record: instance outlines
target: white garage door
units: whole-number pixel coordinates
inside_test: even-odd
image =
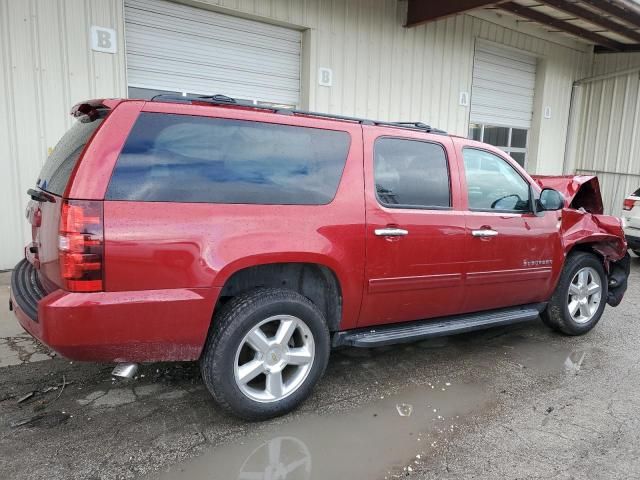
[[[301,32],[296,30],[237,17],[161,0],[125,0],[127,70],[130,95],[148,97],[156,93],[174,92],[211,95],[222,94],[236,98],[285,105],[299,105]]]
[[[536,58],[532,56],[479,41],[476,46],[474,61],[471,106],[471,123],[484,123],[525,128],[530,128],[532,119],[536,69]]]
[[[522,165],[526,166],[526,160],[529,132],[532,122],[537,61],[535,57],[479,40],[476,44],[474,60],[470,115],[470,137],[499,147],[508,153]]]

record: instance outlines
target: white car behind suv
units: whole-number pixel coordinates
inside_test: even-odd
[[[640,256],[640,188],[625,198],[623,205],[623,219],[624,231],[629,248],[637,255]]]

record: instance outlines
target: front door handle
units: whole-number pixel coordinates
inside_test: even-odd
[[[376,230],[374,232],[376,236],[382,236],[393,237],[404,236],[408,235],[409,232],[406,230],[398,228],[391,228],[387,227],[389,228],[374,229]]]
[[[490,237],[494,237],[498,235],[498,232],[494,230],[490,229],[481,229],[479,230],[472,230],[472,236],[477,237],[485,238]]]

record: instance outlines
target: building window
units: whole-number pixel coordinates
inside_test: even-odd
[[[528,137],[528,129],[516,128],[474,123],[470,125],[469,132],[469,138],[476,140],[498,147],[513,158],[517,163],[526,168]]]

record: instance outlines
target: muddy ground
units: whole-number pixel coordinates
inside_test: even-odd
[[[540,322],[395,347],[371,350],[346,349],[334,352],[327,373],[313,395],[297,412],[277,420],[253,424],[234,419],[216,408],[201,382],[196,363],[142,365],[137,377],[129,381],[113,380],[110,374],[112,366],[71,362],[51,355],[18,330],[13,316],[5,312],[7,275],[0,273],[0,303],[0,478],[23,479],[57,478],[102,479],[161,478],[275,480],[309,479],[460,478],[640,478],[640,284],[640,259],[634,258],[629,292],[620,308],[608,308],[598,328],[584,337],[568,338],[551,333]]]

